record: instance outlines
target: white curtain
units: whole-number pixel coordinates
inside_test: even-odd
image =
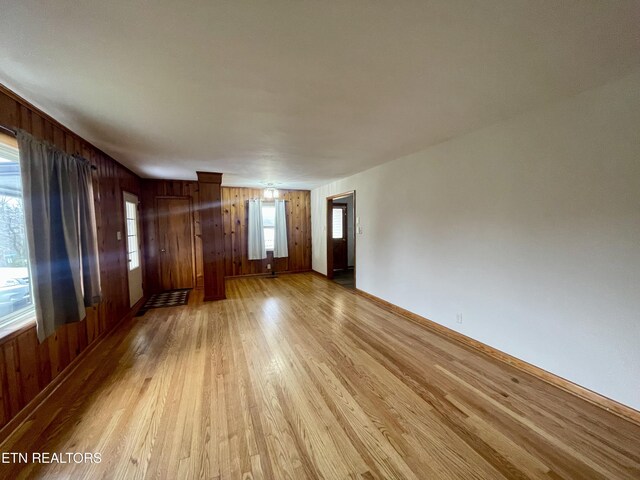
[[[274,247],[274,258],[288,257],[288,252],[287,233],[285,200],[277,199],[275,201],[275,224]]]
[[[264,239],[262,208],[262,201],[258,199],[251,199],[248,203],[248,256],[249,260],[257,260],[266,258],[266,251]]]

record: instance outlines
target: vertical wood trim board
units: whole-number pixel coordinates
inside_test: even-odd
[[[221,188],[222,174],[209,172],[197,172],[200,195],[199,204],[195,207],[199,210],[202,235],[202,256],[204,280],[204,301],[225,299],[224,260],[225,253],[224,249],[221,200]]]

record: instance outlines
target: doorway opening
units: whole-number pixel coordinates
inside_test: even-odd
[[[356,287],[356,218],[355,214],[356,210],[355,191],[352,191],[333,196],[327,197],[327,277],[345,287],[352,289]]]

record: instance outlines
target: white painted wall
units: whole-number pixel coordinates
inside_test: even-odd
[[[357,286],[361,289],[634,408],[640,409],[640,72],[562,101],[312,190],[313,269],[326,274],[325,218],[326,196],[355,189],[362,235],[357,235]],[[455,323],[457,314],[462,313],[463,324]]]

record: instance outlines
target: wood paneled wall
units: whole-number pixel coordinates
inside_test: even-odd
[[[4,425],[55,378],[84,350],[101,334],[110,329],[130,312],[128,290],[126,247],[124,240],[117,240],[116,232],[121,231],[124,239],[123,190],[140,195],[140,181],[139,177],[93,146],[51,118],[0,85],[0,123],[5,126],[21,128],[43,139],[68,152],[81,155],[97,167],[93,176],[93,181],[100,261],[100,270],[103,300],[98,306],[88,309],[87,318],[82,322],[66,325],[40,345],[37,339],[35,325],[0,339],[0,427]]]
[[[262,190],[238,187],[222,187],[222,206],[225,253],[224,272],[226,277],[268,273],[267,264],[272,263],[278,272],[311,271],[311,239],[310,192],[303,190],[280,190],[281,198],[286,199],[289,257],[274,260],[270,251],[266,260],[258,261],[249,261],[247,254],[247,203],[250,198],[256,198],[262,196]],[[142,179],[142,205],[145,246],[144,250],[146,270],[145,291],[150,292],[159,291],[158,274],[157,227],[156,223],[155,198],[159,196],[190,196],[193,200],[192,204],[197,205],[199,200],[198,181],[162,180],[150,180]],[[197,210],[195,208],[193,217],[195,237],[194,242],[197,286],[203,286],[203,273],[201,231]]]
[[[225,244],[225,275],[230,276],[238,276],[271,272],[267,268],[267,264],[272,264],[278,272],[294,272],[311,270],[311,243],[310,192],[302,190],[279,190],[281,198],[286,201],[289,258],[273,259],[272,252],[268,252],[267,259],[260,261],[248,261],[247,220],[248,200],[252,198],[260,198],[264,192],[260,189],[232,187],[223,187],[222,192],[224,232]]]

